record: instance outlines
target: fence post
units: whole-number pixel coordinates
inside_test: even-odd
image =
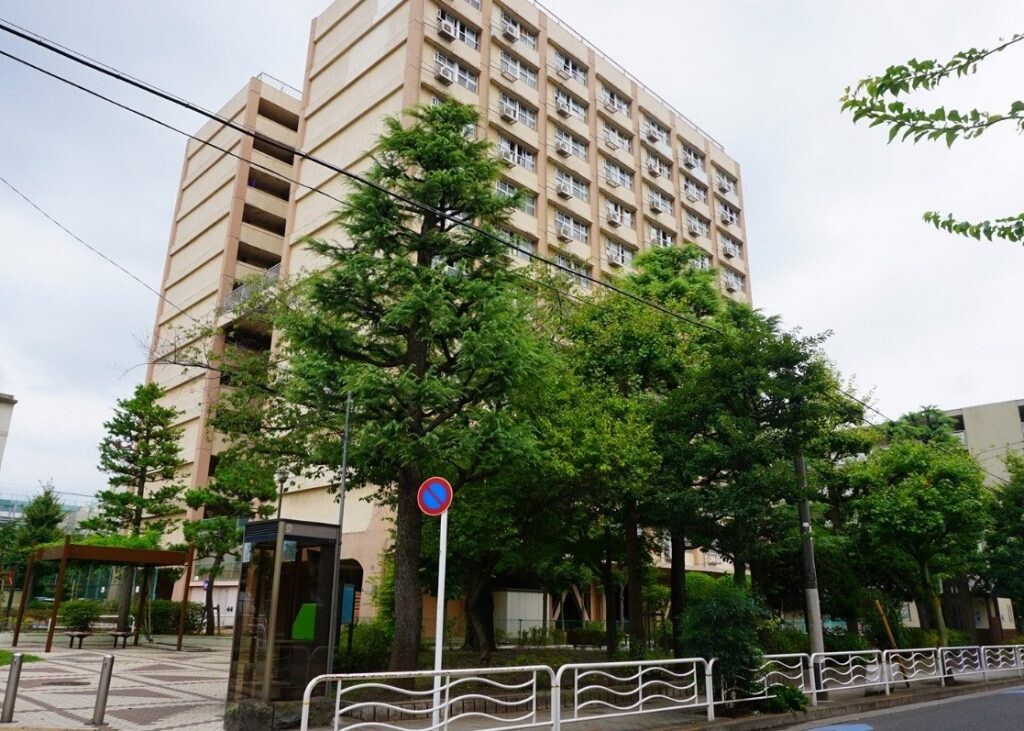
[[[808,669],[810,678],[811,694],[811,702],[812,706],[818,706],[818,689],[821,679],[817,660],[819,659],[814,654],[808,655]]]
[[[980,664],[983,677],[983,682],[988,682],[988,678],[987,659],[985,648],[982,646],[978,646],[977,648],[979,655]]]
[[[13,719],[14,708],[16,699],[23,659],[23,653],[14,653],[10,667],[7,685],[5,691],[2,710],[0,714],[0,723],[11,723]]]
[[[894,685],[895,681],[891,672],[891,664],[889,660],[886,656],[887,651],[882,651],[880,655],[880,670],[884,686],[885,693],[887,696],[891,694],[890,685]]]
[[[551,679],[551,707],[550,714],[552,731],[560,731],[561,727],[561,668],[557,673],[552,672]]]
[[[945,687],[945,675],[941,649],[937,648],[933,651],[936,653],[936,658],[935,662],[936,666],[936,671],[938,672],[940,681],[940,687]]]
[[[103,726],[106,706],[110,685],[114,660],[114,656],[109,654],[104,656],[97,692],[97,696],[92,720],[90,725],[97,726]]]
[[[1014,650],[1017,667],[1019,676],[1024,677],[1024,646],[1017,645]]]
[[[715,658],[709,661],[705,660],[705,685],[707,698],[708,702],[707,719],[710,722],[715,720],[714,701],[713,676],[713,666],[716,660]]]

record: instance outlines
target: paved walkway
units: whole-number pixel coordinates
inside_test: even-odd
[[[42,661],[23,664],[14,716],[14,726],[53,729],[82,729],[92,718],[101,664],[105,654],[115,655],[113,674],[105,720],[111,728],[121,731],[222,731],[230,645],[215,641],[217,648],[202,652],[176,652],[173,647],[149,646],[143,641],[140,646],[114,649],[107,643],[91,637],[84,649],[56,648],[46,656],[31,634],[13,650],[37,655]],[[0,667],[0,692],[5,689],[9,669]],[[194,646],[209,644],[195,638],[187,638],[186,642]],[[0,645],[10,649],[8,635]]]

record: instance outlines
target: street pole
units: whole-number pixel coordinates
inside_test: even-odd
[[[441,513],[438,574],[437,604],[435,626],[435,637],[433,699],[432,728],[438,728],[440,708],[440,694],[444,625],[446,563],[448,524],[448,511]]]
[[[279,486],[276,518],[280,521],[282,508],[284,489],[288,476],[288,471],[282,466],[277,469],[275,476]]]
[[[802,447],[798,446],[794,460],[798,491],[802,497],[799,504],[799,516],[802,541],[802,556],[804,581],[806,629],[809,637],[811,654],[824,652],[823,636],[811,521],[810,503],[807,497],[807,481],[806,468]],[[820,678],[820,664],[816,663],[811,671],[815,673],[816,680]]]
[[[344,512],[347,487],[347,472],[350,418],[352,405],[352,394],[350,390],[347,395],[343,439],[343,446],[339,495],[338,522],[332,590],[331,611],[331,617],[329,627],[329,650],[327,660],[327,674],[332,674],[334,667],[335,654],[337,650],[340,613],[339,603],[341,591],[340,567]]]

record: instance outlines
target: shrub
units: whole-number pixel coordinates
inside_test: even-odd
[[[753,690],[757,669],[761,664],[762,653],[758,641],[758,630],[769,622],[769,612],[742,587],[735,586],[730,576],[713,581],[700,596],[692,601],[685,614],[683,629],[684,642],[693,653],[702,657],[718,659],[715,668],[723,687],[748,695]]]
[[[948,629],[948,642],[949,646],[966,646],[974,644],[967,633],[953,629]]]
[[[149,602],[149,614],[151,622],[151,630],[152,634],[177,635],[178,629],[181,602],[161,599],[154,599]],[[198,634],[203,630],[205,619],[205,608],[202,603],[188,602],[186,609],[185,624],[184,630],[186,634]],[[137,612],[137,604],[133,609]]]
[[[762,650],[766,654],[781,654],[810,653],[809,636],[804,632],[793,627],[780,626],[763,631],[760,636]]]
[[[763,702],[762,709],[768,713],[783,713],[792,711],[797,712],[802,711],[808,706],[808,698],[800,689],[787,685],[777,684],[772,686],[767,690],[773,697],[768,698]]]
[[[352,650],[348,653],[347,648],[339,650],[336,656],[336,672],[352,673],[357,672],[379,672],[387,669],[393,636],[390,622],[376,619],[355,624],[352,628]],[[347,644],[347,635],[342,631],[341,636],[342,642]]]
[[[856,633],[850,632],[825,632],[823,636],[825,652],[851,652],[872,649],[871,643],[865,638]]]
[[[938,635],[936,631],[932,630],[925,630],[915,627],[904,628],[903,633],[906,647],[916,648],[917,647],[938,647]]]
[[[59,617],[62,623],[70,629],[85,632],[89,631],[91,623],[97,620],[102,612],[101,602],[85,599],[78,599],[62,603],[59,610]]]

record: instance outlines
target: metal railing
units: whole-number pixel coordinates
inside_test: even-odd
[[[225,297],[223,306],[225,310],[230,310],[245,302],[254,292],[253,287],[249,284],[243,284],[229,292]],[[259,286],[265,286],[277,280],[280,274],[281,264],[279,263],[269,268],[260,275]]]
[[[399,723],[420,720],[422,731],[446,731],[457,721],[469,718],[485,719],[477,731],[503,731],[507,729],[549,728],[558,731],[564,726],[585,721],[675,711],[701,711],[714,721],[715,707],[774,698],[773,687],[785,685],[801,689],[816,706],[820,695],[829,692],[882,688],[888,695],[896,685],[933,680],[944,686],[948,678],[979,675],[988,682],[994,673],[1024,675],[1024,646],[1001,645],[765,655],[755,674],[753,691],[743,693],[723,687],[716,693],[714,676],[717,660],[700,658],[567,664],[555,671],[547,666],[532,666],[390,673],[320,675],[308,683],[303,698],[301,730],[308,731],[313,691],[324,682],[336,684],[333,708],[333,729],[349,731],[367,728],[407,728]],[[435,704],[433,687],[415,688],[415,680],[442,677],[440,700]],[[550,686],[550,699],[544,697],[545,679]],[[430,722],[436,711],[438,721]]]
[[[303,91],[265,72],[261,72],[255,78],[260,81],[279,90],[280,91],[290,96],[301,99]]]

